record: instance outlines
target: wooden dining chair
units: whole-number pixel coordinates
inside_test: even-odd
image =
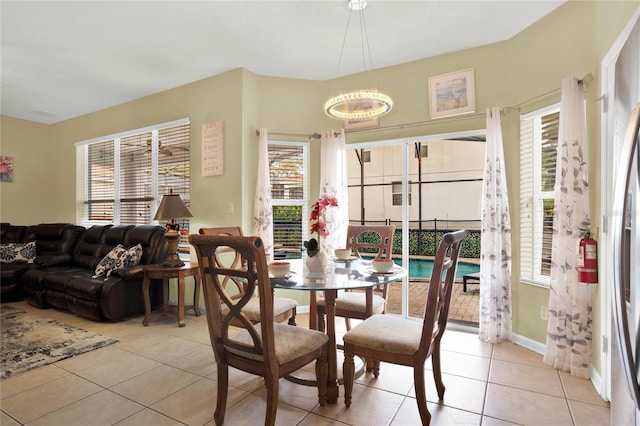
[[[351,249],[353,255],[361,259],[364,256],[376,259],[391,259],[395,225],[348,225],[346,248]],[[364,319],[368,316],[366,312],[366,292],[354,291],[345,291],[340,294],[335,303],[335,315],[345,318],[347,330],[351,328],[350,319]],[[373,289],[372,304],[374,314],[386,313],[387,285],[382,285]],[[318,299],[317,306],[318,329],[323,331],[325,326],[325,299]]]
[[[282,322],[287,320],[290,325],[296,325],[297,306],[297,302],[293,299],[274,296],[274,317],[276,322]],[[231,268],[238,268],[242,263],[242,259],[240,253],[225,247],[221,247],[215,255],[215,260],[217,265],[222,266],[226,265]],[[223,284],[234,300],[240,299],[246,291],[246,285],[230,275],[224,278]],[[204,235],[212,235],[243,236],[242,228],[238,226],[232,226],[230,227],[208,227],[199,229],[199,234]],[[260,318],[260,312],[258,299],[254,297],[247,305],[245,313],[250,320],[255,323],[259,322]]]
[[[431,420],[427,407],[424,376],[426,359],[431,355],[433,372],[439,399],[443,399],[445,390],[441,375],[440,354],[441,339],[446,327],[449,307],[461,243],[468,235],[466,230],[458,230],[444,235],[438,247],[428,289],[423,321],[419,322],[393,315],[375,315],[363,321],[343,336],[345,358],[343,366],[343,372],[345,392],[345,403],[348,408],[351,404],[355,371],[354,356],[362,357],[373,360],[373,372],[376,379],[379,374],[380,361],[413,367],[416,399],[422,423],[427,426]]]
[[[314,361],[318,391],[318,403],[325,406],[328,369],[328,337],[323,333],[301,327],[294,327],[274,321],[274,309],[267,262],[262,241],[259,237],[223,236],[211,236],[194,234],[189,237],[190,244],[194,246],[198,260],[203,284],[208,329],[217,365],[217,402],[214,418],[217,425],[224,423],[229,381],[228,366],[263,377],[267,392],[267,402],[265,425],[274,425],[276,418],[279,387],[279,379]],[[220,266],[216,261],[216,256],[222,249],[236,251],[244,261],[232,267]],[[246,284],[246,290],[240,299],[234,299],[223,283],[227,276]],[[246,312],[246,307],[251,301],[253,292],[258,292],[260,315],[258,324],[250,320]]]

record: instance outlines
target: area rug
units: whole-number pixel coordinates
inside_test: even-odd
[[[4,379],[87,352],[116,343],[118,341],[85,330],[56,321],[31,315],[22,310],[6,305],[0,305],[1,372],[0,381]]]

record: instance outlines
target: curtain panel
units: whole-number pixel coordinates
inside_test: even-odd
[[[579,241],[590,229],[589,206],[588,175],[586,153],[584,95],[582,86],[575,77],[567,77],[562,80],[561,104],[554,194],[553,235],[550,280],[549,315],[544,363],[583,378],[589,378],[592,347],[592,323],[591,286],[579,283],[577,270]]]
[[[272,201],[269,166],[268,145],[268,130],[262,127],[259,131],[259,137],[257,177],[254,206],[254,235],[258,236],[263,240],[265,253],[272,255],[274,246],[273,239],[273,218]]]
[[[500,112],[498,106],[487,110],[487,133],[484,176],[481,221],[481,256],[480,279],[480,330],[479,337],[483,340],[494,343],[511,340],[512,326],[511,279],[511,232],[509,204],[506,182]]]
[[[321,150],[320,196],[336,197],[339,206],[326,209],[324,214],[329,232],[328,236],[322,240],[322,249],[328,256],[332,256],[335,249],[345,246],[349,218],[347,182],[347,173],[345,139],[344,129],[338,132],[331,130],[323,131],[321,135]]]

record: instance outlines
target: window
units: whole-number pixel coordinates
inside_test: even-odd
[[[188,208],[190,204],[190,125],[187,119],[77,143],[77,190],[78,222],[85,226],[108,223],[119,224],[151,224],[163,194],[168,194],[171,190],[182,198]],[[183,238],[179,249],[181,253],[188,253],[189,247],[185,237],[189,235],[189,219],[179,219]]]
[[[268,142],[269,159],[270,180],[272,191],[274,237],[275,256],[299,257],[301,253],[301,247],[308,234],[308,214],[307,210],[308,200],[307,191],[308,185],[305,171],[308,170],[308,144],[299,142]]]
[[[391,183],[392,187],[392,206],[402,206],[402,181],[395,181]],[[409,181],[407,186],[409,192],[407,195],[408,206],[412,206],[411,199],[411,181]]]
[[[559,104],[521,116],[520,159],[520,165],[521,177],[520,181],[521,233],[521,281],[536,284],[549,285],[552,244],[554,205],[554,192],[559,122]]]

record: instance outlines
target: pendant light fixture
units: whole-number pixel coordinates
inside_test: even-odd
[[[389,96],[375,90],[367,89],[369,90],[357,90],[335,96],[326,101],[324,108],[327,115],[334,118],[342,120],[357,121],[369,120],[385,114],[391,110],[393,105],[392,99]],[[350,12],[349,16],[338,63],[338,72],[340,66],[350,22],[352,10],[359,14],[363,63],[366,72],[366,66],[365,45],[367,50],[370,66],[373,68],[364,15],[364,10],[367,5],[367,0],[349,0],[348,5]]]

